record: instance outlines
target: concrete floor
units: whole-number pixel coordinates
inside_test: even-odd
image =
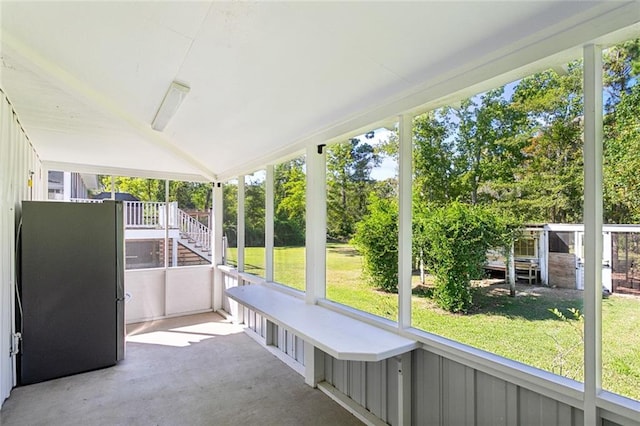
[[[129,326],[125,360],[113,367],[14,389],[0,411],[0,425],[8,425],[301,425],[360,425],[359,421],[320,391],[304,384],[303,378],[242,332],[240,327],[232,325],[216,314],[202,314]]]

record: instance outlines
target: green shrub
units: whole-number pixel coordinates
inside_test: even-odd
[[[482,276],[487,250],[496,247],[504,247],[510,244],[512,226],[500,216],[485,207],[466,205],[456,201],[444,207],[423,209],[417,212],[413,229],[423,234],[414,237],[414,242],[422,245],[421,250],[424,253],[429,270],[435,275],[434,299],[439,306],[451,312],[467,312],[472,303],[472,290],[470,284],[470,279],[476,279]]]
[[[398,274],[398,210],[396,200],[382,199],[373,194],[369,196],[368,212],[361,221],[357,223],[352,243],[363,256],[363,264],[365,276],[372,285],[389,292],[397,292]]]

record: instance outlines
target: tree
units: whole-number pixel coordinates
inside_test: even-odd
[[[615,107],[621,100],[623,95],[630,94],[632,87],[636,85],[636,77],[640,72],[640,39],[634,39],[618,44],[603,52],[603,66],[604,88],[606,92],[605,110],[608,114],[615,113]]]
[[[421,202],[432,203],[444,203],[457,198],[459,194],[459,177],[454,169],[454,141],[450,137],[452,130],[450,120],[451,109],[446,108],[419,115],[413,121],[413,181],[414,199]]]
[[[228,247],[237,247],[237,213],[238,193],[237,180],[226,182],[223,186],[223,233],[227,240]]]
[[[210,183],[178,181],[169,181],[169,200],[178,202],[178,206],[182,209],[189,210],[207,211],[212,205],[212,188]],[[157,202],[165,201],[165,180],[129,177],[115,177],[115,188],[116,192],[129,193],[142,201]],[[111,187],[111,176],[100,176],[100,180],[102,187],[106,189]]]
[[[380,160],[372,145],[355,138],[346,143],[333,145],[327,148],[327,182],[328,186],[327,201],[328,237],[334,239],[344,241],[350,240],[355,230],[355,224],[366,214],[367,204],[367,195],[375,183],[370,177],[372,168],[379,164]]]
[[[306,185],[306,176],[304,170],[304,156],[278,165],[274,169],[274,204],[275,208],[274,227],[274,242],[276,246],[297,246],[304,245],[305,237]]]
[[[605,218],[610,223],[637,223],[640,219],[640,176],[638,172],[640,165],[640,119],[638,112],[640,105],[640,85],[634,85],[629,93],[622,93],[615,109],[615,118],[611,116],[607,117],[605,129],[604,174]]]
[[[143,201],[160,202],[165,200],[165,180],[129,177],[115,177],[114,182],[115,192],[128,193]],[[102,187],[111,189],[111,176],[101,176],[100,178]]]
[[[557,222],[580,222],[582,217],[583,168],[581,63],[575,62],[570,64],[568,74],[561,76],[550,70],[533,75],[520,81],[516,87],[512,99],[515,108],[527,115],[528,127],[525,135],[526,143],[522,149],[524,156],[520,164],[515,170],[515,178],[511,187],[511,196],[505,208],[518,213],[524,221]]]
[[[245,245],[248,247],[265,247],[265,183],[264,179],[248,177],[245,182]]]
[[[638,113],[640,106],[640,89],[637,80],[640,70],[640,39],[634,39],[605,50],[603,63],[606,93],[605,98],[604,136],[604,182],[605,220],[609,223],[637,223],[640,219],[640,178],[637,172],[640,162],[638,155],[640,147],[640,120]]]
[[[483,202],[488,202],[502,197],[497,191],[500,183],[512,181],[514,170],[521,160],[522,139],[518,136],[525,117],[519,110],[513,108],[504,94],[504,86],[463,101],[460,109],[455,112],[455,119],[451,120],[451,131],[455,138],[455,147],[456,153],[454,164],[461,181],[462,193],[467,195],[460,198],[474,205]]]

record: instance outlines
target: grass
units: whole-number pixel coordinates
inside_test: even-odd
[[[412,297],[412,325],[417,328],[473,346],[514,360],[581,381],[583,380],[582,357],[581,322],[572,319],[562,320],[548,310],[556,308],[569,318],[568,308],[582,309],[582,291],[559,290],[523,285],[518,287],[518,297],[508,297],[508,290],[501,281],[485,281],[479,284],[474,300],[474,311],[467,315],[451,314],[436,307],[428,296],[429,288],[418,285],[418,278],[414,276],[414,293]],[[602,300],[603,326],[603,388],[640,401],[640,299],[628,296],[612,295]],[[398,313],[397,295],[376,290],[362,279],[362,259],[351,246],[339,244],[327,244],[327,298],[334,301],[396,321]],[[280,247],[275,249],[275,281],[303,290],[304,285],[305,250],[300,247]],[[246,271],[264,276],[264,248],[245,248]]]

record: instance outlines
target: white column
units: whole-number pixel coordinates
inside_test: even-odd
[[[395,358],[398,377],[397,397],[398,407],[398,414],[397,425],[411,425],[411,379],[412,375],[411,366],[411,352],[407,352]]]
[[[270,282],[274,280],[274,166],[269,164],[266,168],[265,197],[265,277],[266,281]]]
[[[324,145],[308,147],[306,153],[306,262],[306,286],[305,299],[307,304],[315,304],[317,300],[326,297],[326,154]],[[324,377],[324,353],[305,340],[304,348],[305,372],[305,382],[309,385],[315,387]]]
[[[110,192],[111,190],[111,200],[115,200],[115,191],[116,193],[115,186],[115,178],[112,174],[110,177],[111,185]]]
[[[400,329],[411,327],[411,316],[412,242],[412,119],[412,115],[400,115],[399,120],[399,193],[398,236],[398,308],[399,312],[398,325]]]
[[[164,222],[165,229],[164,252],[164,266],[166,269],[169,265],[168,247],[169,237],[169,219],[170,215],[169,196],[169,180],[165,180],[165,201],[164,205],[165,211],[165,218]]]
[[[516,294],[516,278],[515,259],[514,242],[512,241],[509,248],[508,263],[506,266],[509,285],[510,291],[510,296],[515,298]]]
[[[71,173],[69,172],[63,172],[63,200],[68,201],[71,197]]]
[[[324,381],[324,355],[322,351],[305,340],[304,345],[305,378],[305,383],[315,388],[319,382]]]
[[[223,263],[224,250],[223,245],[223,185],[219,182],[213,183],[213,193],[212,197],[213,203],[212,214],[213,216],[211,221],[213,225],[212,231],[212,238],[211,247],[213,248],[212,259],[214,265],[213,280],[212,304],[214,311],[222,309],[222,297],[224,289],[222,274],[216,266]]]
[[[597,396],[601,389],[601,342],[602,250],[603,198],[602,178],[603,162],[602,150],[603,130],[602,71],[602,52],[600,47],[592,45],[584,46],[584,221],[585,226],[584,241],[584,259],[585,277],[584,300],[584,368],[585,372],[584,393],[584,425],[598,424],[599,418],[596,402]]]
[[[324,145],[308,147],[306,153],[306,262],[306,291],[305,296],[307,304],[315,304],[317,300],[326,297],[326,154]]]
[[[245,256],[245,176],[243,175],[238,177],[237,188],[237,261],[237,268],[239,272],[244,272]]]
[[[548,249],[549,251],[548,242],[548,233],[547,224],[544,228],[540,234],[539,245],[538,243],[539,250],[538,254],[540,270],[541,283],[544,285],[549,285],[548,278]]]
[[[174,268],[178,266],[178,240],[177,238],[173,238],[171,243],[172,247],[172,252],[171,257],[172,261],[171,264]]]

